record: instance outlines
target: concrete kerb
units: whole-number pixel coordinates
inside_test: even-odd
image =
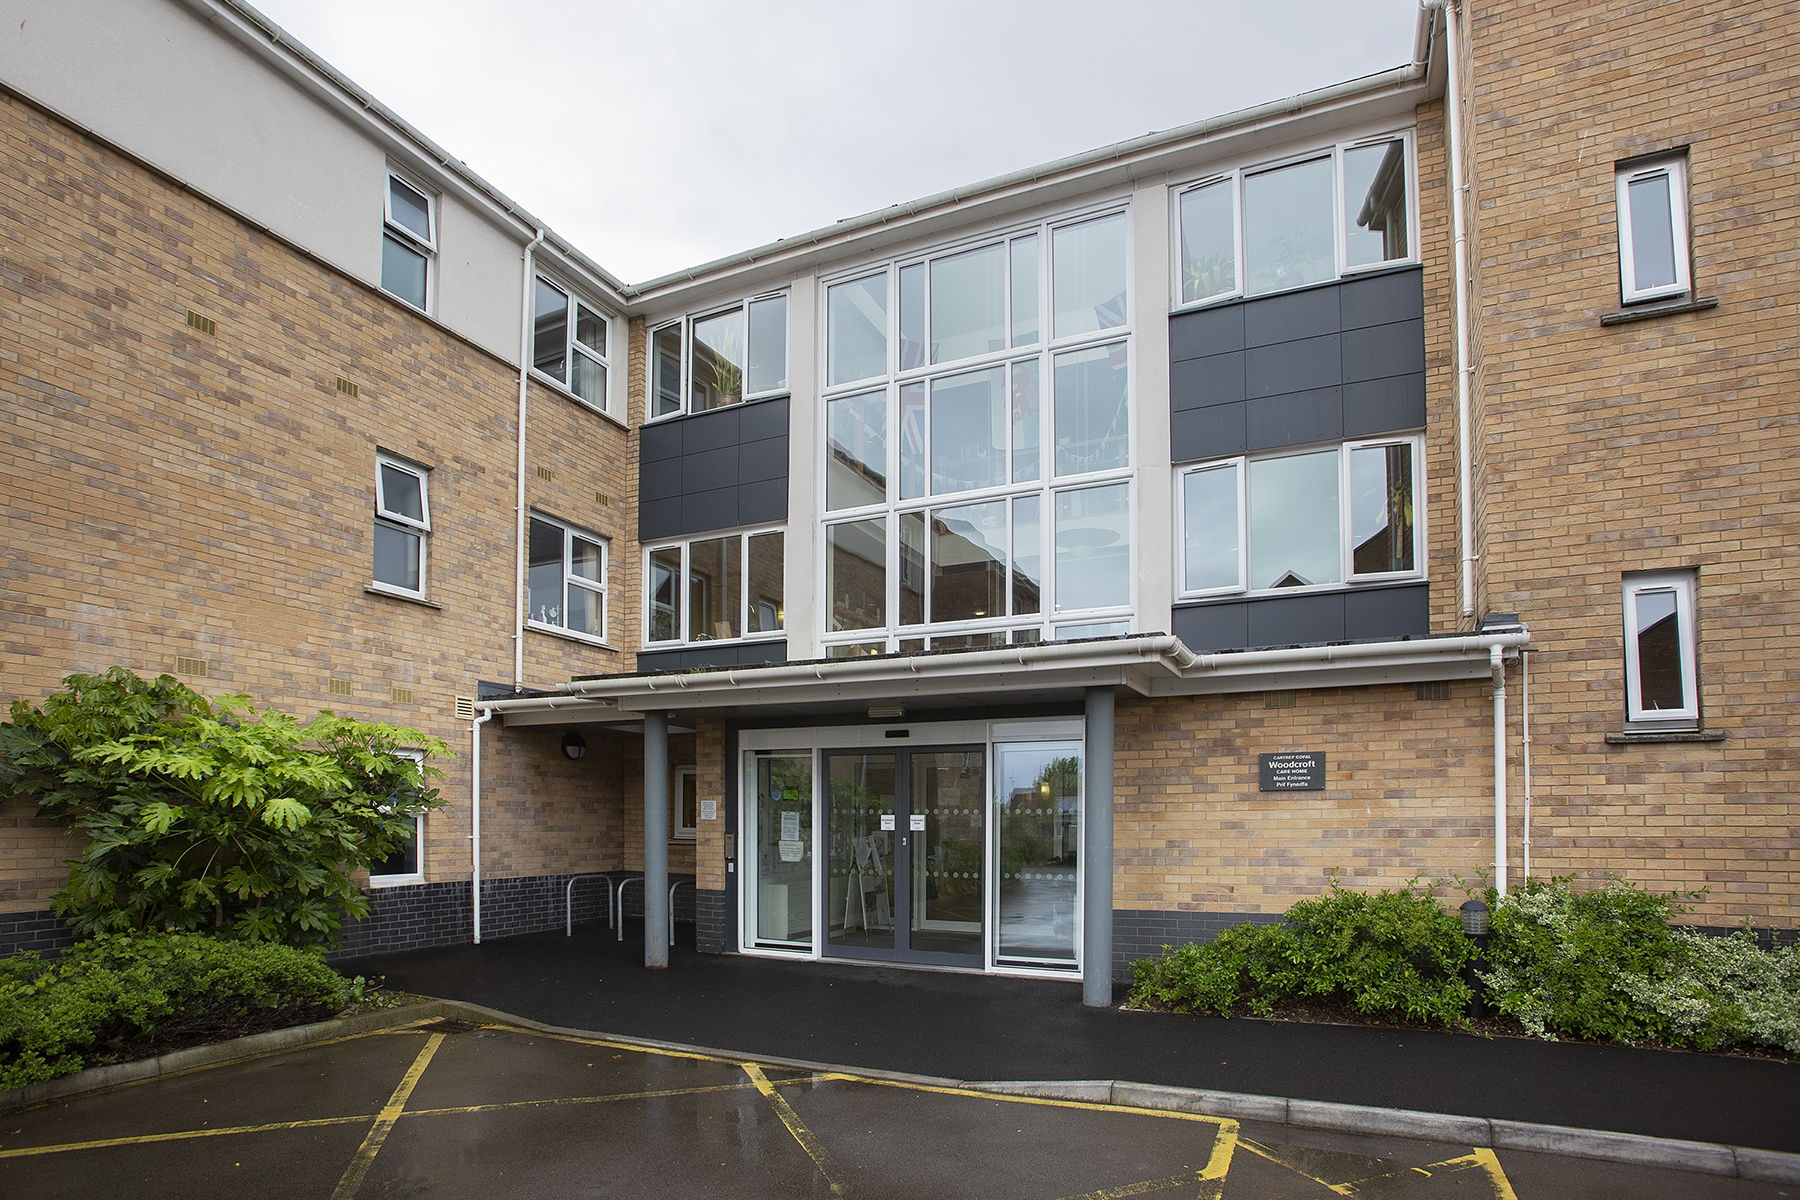
[[[656,1050],[928,1087],[946,1087],[1003,1095],[1119,1105],[1364,1134],[1416,1138],[1488,1148],[1586,1158],[1777,1183],[1800,1184],[1800,1154],[1549,1125],[1110,1080],[1048,1081],[978,1081],[843,1066],[554,1026],[475,1004],[441,1000],[289,1028],[88,1071],[0,1094],[0,1113],[149,1079],[439,1018],[509,1026],[550,1035],[580,1038]]]
[[[214,1065],[300,1048],[308,1045],[449,1016],[449,1002],[433,1001],[265,1032],[213,1044],[188,1048],[141,1060],[87,1069],[72,1075],[0,1093],[0,1113]]]

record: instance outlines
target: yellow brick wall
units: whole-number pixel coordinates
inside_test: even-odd
[[[349,279],[11,96],[0,94],[0,282],[8,314],[0,330],[0,466],[7,480],[4,598],[0,600],[0,700],[42,700],[66,674],[123,665],[147,676],[174,669],[178,656],[206,660],[206,675],[185,680],[208,694],[241,693],[304,718],[320,708],[412,725],[448,742],[455,753],[441,786],[453,807],[428,819],[424,853],[428,879],[468,878],[469,726],[453,717],[453,698],[513,676],[517,372],[384,295]],[[532,631],[523,636],[526,685],[630,668],[636,648],[635,510],[628,501],[635,451],[623,427],[536,383],[531,384],[527,503],[612,539],[611,650]],[[566,763],[549,733],[498,730],[488,730],[488,876],[585,867],[617,817],[590,824],[621,792],[615,766]],[[378,447],[432,467],[427,607],[371,594],[373,485]],[[15,803],[0,809],[0,911],[38,910],[62,880],[70,842]],[[211,337],[185,325],[190,308],[217,322]],[[340,375],[359,386],[355,400],[336,390]],[[330,694],[331,679],[349,681],[351,696]]]

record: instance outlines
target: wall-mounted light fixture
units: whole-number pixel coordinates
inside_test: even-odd
[[[584,738],[579,732],[569,731],[562,736],[561,743],[561,748],[566,757],[572,760],[579,760],[585,753],[587,746]]]

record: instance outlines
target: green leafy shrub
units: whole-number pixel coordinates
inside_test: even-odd
[[[1563,1036],[1628,1042],[1648,1041],[1707,1050],[1748,1043],[1774,1046],[1800,1054],[1800,949],[1789,947],[1763,951],[1748,930],[1721,939],[1669,924],[1695,894],[1655,894],[1616,878],[1602,888],[1576,892],[1565,878],[1529,880],[1494,905],[1488,969],[1481,974],[1493,1004],[1539,1037]]]
[[[1472,993],[1461,977],[1474,948],[1461,932],[1460,920],[1412,882],[1397,890],[1362,893],[1343,888],[1334,878],[1325,895],[1293,905],[1280,926],[1237,925],[1209,943],[1186,945],[1159,958],[1134,962],[1133,1000],[1174,1009],[1228,1016],[1241,1009],[1266,1017],[1283,1001],[1317,998],[1340,998],[1366,1016],[1460,1024]]]
[[[10,1089],[71,1074],[83,1068],[252,1031],[323,1019],[346,1003],[346,982],[315,954],[278,944],[228,941],[194,934],[109,934],[86,940],[52,963],[28,952],[0,962],[0,1089]]]
[[[412,816],[442,804],[427,778],[440,773],[396,753],[408,747],[444,754],[443,744],[413,729],[321,713],[305,724],[272,709],[257,713],[242,695],[208,701],[168,675],[149,682],[117,666],[103,676],[73,675],[39,710],[18,701],[0,730],[0,797],[34,801],[40,815],[89,838],[50,907],[79,933],[210,929],[221,936],[304,945],[335,943],[342,916],[366,916],[367,901],[351,876],[355,870],[390,856],[412,832]]]

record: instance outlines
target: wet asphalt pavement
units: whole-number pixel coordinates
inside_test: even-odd
[[[1190,1017],[1081,1007],[1079,983],[697,953],[677,946],[666,971],[644,969],[641,942],[618,942],[603,925],[578,926],[572,939],[555,932],[338,963],[344,971],[386,975],[391,987],[465,1001],[555,1026],[794,1060],[964,1080],[1119,1080],[1513,1120],[1800,1153],[1800,1064],[1774,1060],[1520,1038],[1488,1038],[1434,1031]]]
[[[616,1042],[442,1021],[200,1069],[0,1116],[0,1196],[42,1198],[113,1196],[184,1200],[196,1195],[262,1197],[822,1197],[1097,1200],[1143,1195],[1267,1200],[1330,1196],[1543,1198],[1576,1196],[1600,1200],[1672,1195],[1708,1200],[1773,1200],[1794,1190],[1737,1180],[1393,1138],[1368,1138],[1184,1114],[1022,1098],[778,1068],[734,1058],[642,1049]]]

